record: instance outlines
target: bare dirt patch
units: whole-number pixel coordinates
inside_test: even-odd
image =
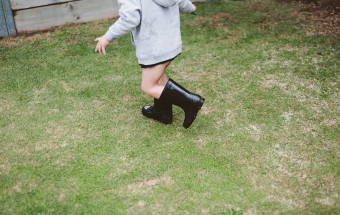
[[[207,17],[199,16],[195,18],[196,23],[198,22],[205,21],[209,22],[209,25],[211,25],[218,29],[225,28],[225,27],[222,22],[223,22],[227,20],[232,20],[232,16],[229,13],[225,12],[221,12],[211,17]],[[194,24],[193,24],[191,25],[196,25]]]
[[[44,32],[46,33],[41,33],[32,35],[17,37],[9,37],[3,40],[0,40],[0,46],[9,47],[15,47],[20,45],[24,42],[33,42],[39,40],[50,41],[51,39],[51,32]]]
[[[255,1],[249,6],[248,11],[260,12],[261,13],[266,13],[270,11],[272,6],[273,6],[274,1],[265,1],[257,0]]]
[[[331,6],[327,6],[320,4],[309,3],[307,2],[303,3],[289,0],[269,1],[257,0],[250,4],[247,10],[250,12],[254,12],[261,13],[265,14],[272,13],[278,10],[277,4],[290,4],[291,8],[297,7],[300,9],[296,10],[292,10],[285,18],[293,21],[297,21],[300,28],[306,31],[310,35],[316,34],[321,35],[329,35],[333,37],[340,37],[340,14],[339,12],[340,8]],[[273,20],[269,20],[266,18],[259,22],[272,23]],[[282,17],[277,17],[277,19],[282,19]],[[311,24],[306,24],[306,22],[309,23]]]
[[[334,37],[340,37],[340,12],[333,8],[326,8],[321,5],[319,5],[304,3],[306,4],[301,4],[301,7],[300,14],[304,14],[304,18],[307,20],[312,22],[314,24],[311,26],[305,26],[305,30],[310,34],[330,35]]]
[[[232,18],[230,14],[226,12],[222,12],[220,13],[208,18],[208,17],[199,16],[195,18],[195,21],[200,21],[204,20],[217,21],[227,20],[231,20]]]
[[[212,17],[209,18],[209,20],[214,21],[229,20],[233,19],[232,18],[230,14],[226,12],[222,12],[222,13],[217,14]]]

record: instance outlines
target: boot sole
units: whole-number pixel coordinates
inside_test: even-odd
[[[171,124],[172,122],[172,116],[169,117],[169,119],[163,119],[156,117],[152,117],[152,116],[147,114],[142,111],[142,115],[146,117],[147,118],[152,119],[161,123],[166,124]]]
[[[189,128],[196,118],[197,115],[199,111],[202,107],[205,101],[205,98],[201,97],[201,98],[199,102],[200,103],[195,103],[197,104],[195,108],[194,115],[193,119],[190,123],[186,124],[183,123],[183,127],[185,128]]]
[[[171,124],[172,122],[172,120],[160,120],[156,118],[150,117],[143,114],[143,116],[145,116],[147,118],[154,120],[163,124]]]

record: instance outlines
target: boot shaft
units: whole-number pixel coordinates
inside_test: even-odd
[[[172,104],[164,101],[162,101],[158,99],[154,98],[154,106],[153,106],[156,110],[165,111],[171,111],[172,113]]]
[[[192,124],[195,119],[198,112],[201,108],[203,104],[205,99],[200,96],[196,94],[191,93],[183,87],[175,82],[171,79],[169,79],[163,91],[159,100],[160,101],[166,103],[170,103],[180,107],[184,110],[185,114],[185,118],[183,124],[184,127],[187,128]]]
[[[164,103],[170,103],[180,107],[185,110],[191,107],[193,102],[194,103],[199,102],[202,98],[202,97],[196,94],[194,94],[190,92],[186,89],[171,79],[169,79],[163,91],[159,100],[164,101]]]

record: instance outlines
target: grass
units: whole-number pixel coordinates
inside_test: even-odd
[[[153,101],[140,91],[141,73],[128,35],[116,41],[108,49],[106,58],[94,52],[94,38],[104,33],[113,21],[104,21],[62,28],[52,32],[2,39],[0,45],[0,213],[5,214],[339,214],[340,153],[339,110],[340,104],[339,75],[340,49],[339,37],[319,33],[313,24],[314,16],[302,10],[300,3],[282,3],[267,1],[234,1],[197,4],[199,16],[182,15],[183,53],[169,67],[167,74],[190,90],[204,96],[206,101],[197,119],[189,130],[182,127],[184,113],[174,106],[174,123],[166,126],[141,116],[141,107]]]

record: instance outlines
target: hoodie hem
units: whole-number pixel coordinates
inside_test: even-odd
[[[161,62],[168,61],[166,60],[172,59],[179,55],[182,51],[182,46],[179,46],[179,47],[172,51],[165,54],[160,55],[160,56],[144,58],[141,58],[137,56],[138,60],[138,63],[142,65],[152,65],[157,64]]]

